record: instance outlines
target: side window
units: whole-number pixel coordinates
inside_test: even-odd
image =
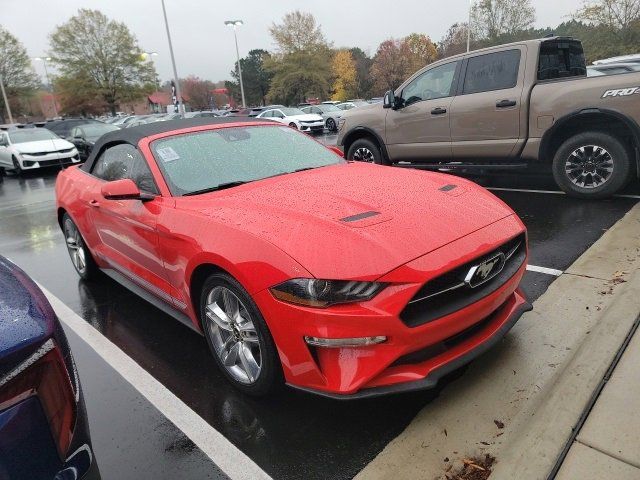
[[[157,194],[159,193],[154,181],[150,170],[146,162],[134,146],[127,144],[119,144],[106,149],[97,160],[92,170],[93,175],[104,180],[109,181],[124,179],[128,178],[134,181],[141,191]]]
[[[320,115],[322,114],[322,111],[317,107],[311,107],[311,113],[317,114]]]
[[[275,110],[272,112],[272,116],[278,118],[283,118],[286,116],[282,113],[283,112],[279,110]]]
[[[456,69],[460,62],[453,62],[430,69],[426,71],[414,79],[402,90],[401,97],[404,101],[405,106],[419,101],[443,98],[448,97],[452,95],[453,86]]]
[[[76,127],[72,129],[70,136],[73,138],[82,136],[82,134],[81,130],[77,127]]]
[[[466,71],[463,90],[463,94],[468,94],[512,88],[516,86],[521,54],[520,49],[513,49],[469,58]]]
[[[272,111],[268,111],[261,115],[261,118],[271,118],[273,117],[273,113]]]

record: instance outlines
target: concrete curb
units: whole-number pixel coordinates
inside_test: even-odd
[[[439,398],[425,406],[403,433],[391,442],[356,478],[366,479],[409,478],[446,478],[446,471],[461,466],[461,459],[488,453],[498,458],[490,479],[545,479],[570,436],[573,427],[640,311],[640,204],[637,204],[572,265],[534,304],[534,311],[526,314],[499,346],[470,366],[464,376],[444,389]]]
[[[500,454],[500,460],[491,476],[492,479],[511,479],[515,478],[542,479],[547,477],[566,443],[572,434],[572,430],[614,357],[640,312],[640,303],[637,296],[640,291],[640,270],[637,270],[617,296],[616,301],[603,311],[603,315],[570,360],[566,364],[561,374],[551,386],[533,411],[523,411],[514,419],[508,435],[504,440],[509,446]]]

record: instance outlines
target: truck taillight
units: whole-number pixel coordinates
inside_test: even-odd
[[[40,401],[46,416],[61,459],[65,458],[72,440],[76,417],[76,404],[71,382],[60,351],[52,340],[48,340],[37,351],[6,375],[0,378],[0,411],[16,404],[27,398],[35,395]]]

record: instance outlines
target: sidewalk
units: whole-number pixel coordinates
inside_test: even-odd
[[[627,480],[640,479],[640,329],[634,335],[597,400],[571,447],[557,475],[555,480],[579,480],[623,479]]]

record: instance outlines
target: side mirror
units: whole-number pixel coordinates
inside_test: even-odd
[[[140,200],[144,201],[154,199],[153,195],[141,192],[137,185],[130,179],[123,179],[119,180],[110,181],[104,184],[101,189],[101,193],[104,198],[108,200]]]
[[[339,147],[335,146],[327,146],[327,148],[335,153],[341,157],[345,158],[344,157],[344,153]]]
[[[395,94],[393,90],[390,90],[385,93],[385,94],[383,98],[383,108],[389,108],[396,109]]]

